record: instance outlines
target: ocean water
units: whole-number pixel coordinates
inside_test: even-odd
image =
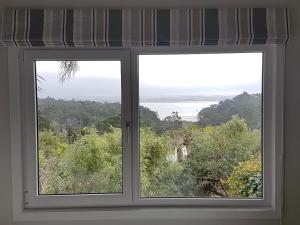
[[[166,117],[172,114],[172,112],[178,112],[178,114],[181,118],[182,120],[187,121],[195,122],[198,121],[197,116],[200,111],[204,108],[208,107],[213,104],[217,104],[219,102],[215,101],[182,101],[178,102],[150,102],[140,103],[140,106],[141,105],[148,108],[153,111],[157,112],[158,116],[162,120]]]

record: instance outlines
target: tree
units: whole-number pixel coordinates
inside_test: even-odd
[[[159,123],[159,127],[155,130],[159,133],[164,133],[169,130],[174,130],[178,129],[182,127],[182,122],[181,118],[178,113],[179,112],[171,112],[173,113],[169,116],[165,117],[165,119]]]
[[[179,164],[174,164],[168,161],[167,160],[167,155],[173,152],[169,137],[165,135],[158,135],[149,128],[142,128],[140,131],[141,142],[140,140],[141,162],[140,166],[141,170],[141,196],[148,197],[154,197],[161,196],[159,197],[177,196],[179,191],[179,187],[176,182],[181,174],[183,167]]]
[[[64,100],[60,99],[56,99],[48,97],[43,99],[38,99],[38,103],[40,114],[51,123],[57,122],[64,131],[67,127],[82,128],[95,125],[97,122],[106,120],[106,119],[119,116],[121,112],[121,103],[103,103],[94,101]]]
[[[59,61],[59,82],[62,83],[74,76],[75,73],[80,69],[77,61]],[[45,81],[45,80],[41,74],[37,74],[36,76],[37,80],[37,91],[42,91],[42,90],[39,84],[41,84],[41,82]]]
[[[246,92],[241,93],[243,94],[238,95],[232,99],[228,99],[220,102],[219,103],[203,109],[198,113],[199,124],[204,127],[207,126],[217,126],[230,120],[233,115],[237,115],[245,120],[249,128],[254,129],[260,129],[261,125],[261,94],[249,94]]]
[[[65,158],[65,168],[67,175],[69,188],[75,193],[96,193],[117,192],[121,192],[122,188],[122,158],[121,135],[120,129],[115,129],[112,133],[107,133],[101,136],[97,134],[95,129],[90,128],[90,134],[87,134],[70,146]]]
[[[99,120],[96,124],[96,128],[98,133],[101,134],[112,131],[115,128],[121,128],[121,115],[119,114],[118,116],[110,117],[104,120],[100,121]]]
[[[157,113],[153,111],[148,108],[143,106],[139,106],[139,112],[140,126],[143,127],[150,127],[154,130],[157,130],[158,126],[159,128],[160,119],[158,117]]]
[[[64,83],[65,81],[70,79],[70,78],[74,76],[75,73],[79,70],[79,66],[77,61],[68,61],[64,60],[66,61],[59,61],[59,65],[60,69],[59,74],[59,79],[60,83]]]
[[[50,128],[50,123],[41,113],[39,109],[37,113],[38,119],[38,130],[41,131],[49,130]]]
[[[38,139],[39,155],[38,153],[39,159],[39,189],[41,193],[45,193],[50,190],[48,188],[49,180],[52,184],[52,188],[51,191],[56,192],[66,185],[63,183],[64,179],[60,175],[62,174],[62,170],[61,166],[64,164],[61,160],[67,150],[68,146],[66,138],[62,135],[56,133],[56,132],[50,130],[44,131],[39,132]]]
[[[215,195],[224,197],[229,195],[221,182],[228,177],[239,163],[250,159],[253,155],[257,155],[260,151],[260,133],[258,132],[249,131],[245,120],[235,116],[229,121],[219,126],[213,127],[209,126],[197,132],[193,132],[193,137],[189,147],[191,152],[188,158],[184,163],[184,168],[180,182],[182,187],[181,190],[186,196],[210,196]]]
[[[115,129],[111,132],[99,136],[94,128],[87,128],[85,135],[67,147],[67,148],[60,157],[50,157],[43,172],[43,180],[41,190],[45,193],[51,194],[76,193],[96,193],[121,192],[122,188],[122,158],[121,135],[121,129]]]
[[[238,196],[237,190],[244,190],[243,193],[254,193],[255,186],[259,181],[259,177],[253,182],[252,178],[242,185],[234,187],[232,180],[237,179],[234,171],[239,164],[248,160],[260,152],[260,131],[249,129],[245,119],[235,116],[225,123],[218,126],[207,126],[203,128],[196,125],[182,128],[181,117],[175,111],[163,121],[158,120],[156,113],[143,107],[144,115],[141,119],[140,138],[141,194],[145,197],[163,197],[182,196],[186,197],[205,196],[214,196],[231,197]],[[39,140],[40,190],[44,193],[52,194],[61,193],[79,193],[120,192],[122,185],[122,141],[120,103],[101,103],[90,101],[67,101],[48,98],[39,100],[40,110],[44,119],[50,123],[50,127],[44,127],[39,130]],[[177,149],[184,145],[187,149],[188,156],[176,162],[168,160],[169,156]],[[162,123],[168,124],[158,133],[157,128],[162,126]]]

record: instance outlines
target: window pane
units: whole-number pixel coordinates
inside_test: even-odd
[[[121,61],[36,61],[36,83],[38,132],[39,194],[69,194],[92,193],[122,193],[122,150],[121,109]]]
[[[262,174],[261,120],[262,102],[262,53],[226,53],[222,54],[188,54],[166,55],[139,55],[140,135],[140,176],[141,197],[184,197],[193,198],[197,197],[216,198],[262,198],[263,193]]]

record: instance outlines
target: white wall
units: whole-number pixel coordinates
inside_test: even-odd
[[[283,221],[283,225],[296,225],[300,224],[300,177],[299,173],[300,169],[300,70],[300,1],[294,0],[183,0],[99,0],[0,0],[0,7],[10,6],[35,7],[60,7],[64,6],[75,7],[113,6],[111,7],[150,6],[170,7],[175,6],[228,7],[238,7],[242,6],[251,7],[260,6],[264,7],[269,6],[281,6],[290,8],[291,28],[292,37],[287,46],[286,60],[285,99],[285,150],[286,154],[285,161],[285,180],[284,184],[285,190],[284,216]],[[58,222],[51,222],[17,223],[12,221],[12,209],[11,176],[10,151],[10,139],[8,89],[7,60],[7,50],[0,47],[0,225],[16,225],[14,224],[25,225],[29,224],[52,225],[100,224],[96,222]],[[230,224],[235,225],[241,224],[246,225],[260,224],[267,225],[276,225],[275,221],[269,220],[261,220],[259,221],[250,221],[246,222],[240,221],[223,221],[222,225]],[[212,221],[190,221],[189,224],[208,225],[217,224]],[[158,224],[154,221],[140,221],[141,225]],[[183,221],[174,221],[174,224],[188,224]],[[130,224],[130,222],[119,221],[119,224]],[[112,224],[107,220],[106,225]]]

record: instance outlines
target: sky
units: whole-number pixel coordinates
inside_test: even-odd
[[[222,53],[218,54],[150,55],[139,55],[139,72],[140,98],[155,98],[171,96],[222,95],[236,95],[246,91],[250,93],[261,93],[262,71],[262,53]],[[66,99],[86,99],[104,101],[116,101],[120,99],[121,93],[121,65],[119,61],[78,61],[79,69],[74,75],[74,77],[60,85],[58,80],[59,72],[59,62],[55,61],[36,61],[36,73],[44,79],[40,79],[38,95],[39,98],[50,97]]]
[[[36,61],[36,73],[43,78],[38,83],[39,87],[38,96],[39,98],[52,97],[58,99],[77,99],[88,100],[111,101],[120,101],[121,97],[121,65],[120,61],[78,61],[79,69],[71,78],[63,83],[59,83],[59,73],[60,69],[58,61]]]

